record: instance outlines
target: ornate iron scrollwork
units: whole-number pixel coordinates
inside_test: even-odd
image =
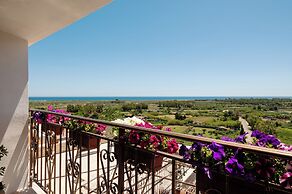
[[[80,171],[79,172],[80,167],[80,164],[74,161],[68,160],[67,167],[67,171],[69,175],[74,176],[74,178],[78,178]]]
[[[101,180],[100,185],[100,193],[105,193],[103,192],[109,191],[112,193],[118,193],[118,186],[116,182],[113,181],[116,179],[117,179],[117,158],[116,153],[106,149],[104,149],[100,151],[100,155],[102,170],[102,175],[100,175]]]
[[[124,191],[131,194],[134,193],[135,190],[139,191],[139,193],[144,193],[149,180],[150,180],[150,168],[148,168],[146,164],[142,163],[136,163],[135,160],[129,159],[125,162],[125,171],[127,176],[127,180],[125,182],[129,183],[127,184],[129,185],[125,187]]]

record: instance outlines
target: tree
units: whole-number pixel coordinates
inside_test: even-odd
[[[105,105],[96,105],[96,113],[102,113],[104,106]]]
[[[85,115],[89,115],[95,112],[96,108],[91,104],[87,104],[83,106],[83,112]]]
[[[182,113],[178,113],[178,111],[175,115],[175,119],[180,120],[185,120],[186,118],[186,116],[181,114]]]
[[[256,129],[257,129],[265,133],[270,134],[272,135],[276,133],[276,126],[274,122],[268,121],[260,121],[256,123],[255,128]]]

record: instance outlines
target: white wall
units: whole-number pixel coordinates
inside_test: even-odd
[[[28,176],[28,156],[29,152],[28,147],[28,129],[27,125],[28,115],[28,51],[28,45],[27,41],[0,31],[0,144],[4,144],[8,148],[9,154],[0,164],[0,166],[4,165],[7,167],[3,180],[7,187],[7,193],[11,193],[26,186],[27,186]]]

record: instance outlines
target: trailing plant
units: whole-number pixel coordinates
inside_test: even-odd
[[[0,163],[2,159],[4,156],[7,156],[8,152],[6,148],[2,145],[0,147]],[[0,176],[3,176],[5,171],[5,167],[1,166],[0,167]],[[3,190],[5,187],[4,183],[1,181],[0,184],[0,190]]]
[[[206,174],[212,180],[212,172],[226,173],[228,175],[241,177],[251,182],[256,181],[270,182],[271,183],[280,185],[287,189],[292,189],[292,161],[278,158],[276,157],[264,157],[257,154],[246,152],[239,148],[237,149],[224,147],[224,146],[214,142],[207,144],[199,142],[195,142],[189,147],[183,145],[180,147],[179,154],[187,161],[196,166],[203,168]],[[292,146],[281,143],[275,136],[267,134],[257,130],[252,132],[251,136],[253,140],[251,144],[255,146],[284,150],[288,152],[292,152]],[[246,139],[247,132],[233,139],[229,137],[222,137],[221,139],[225,141],[247,144]]]
[[[127,144],[135,146],[139,146],[140,148],[154,151],[161,150],[159,151],[164,151],[170,153],[176,153],[179,148],[179,146],[175,139],[160,135],[151,134],[144,132],[133,130],[126,130],[125,133],[125,139]],[[128,118],[122,119],[118,119],[112,122],[123,124],[134,126],[141,127],[158,130],[163,130],[162,126],[155,126],[148,122],[134,116]],[[114,135],[118,137],[117,129],[114,128]],[[171,131],[170,127],[165,129],[167,131]]]

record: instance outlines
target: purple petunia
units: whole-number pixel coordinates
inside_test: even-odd
[[[221,139],[222,140],[224,141],[235,142],[235,140],[227,136],[222,136]]]
[[[262,132],[258,131],[260,130],[255,130],[254,132],[253,130],[251,137],[256,137],[254,138],[258,139],[256,143],[254,143],[258,146],[262,146],[263,147],[267,146],[271,147],[276,148],[281,144],[280,140],[275,137],[276,136],[266,134]]]
[[[243,175],[244,173],[244,166],[238,162],[238,160],[234,157],[233,157],[229,159],[225,166],[225,171],[226,169],[227,173],[234,175]]]
[[[33,112],[32,118],[38,123],[42,123],[42,122],[44,118],[44,114],[40,112],[35,112],[34,114]]]
[[[257,145],[259,146],[263,146],[270,145],[275,148],[277,148],[280,144],[281,143],[277,138],[272,135],[265,135],[263,136],[258,140]]]
[[[196,152],[201,151],[201,150],[204,145],[205,144],[203,144],[199,142],[194,142],[191,147],[190,150],[194,152]]]
[[[182,144],[179,150],[179,154],[181,157],[182,155],[184,159],[188,161],[189,160],[191,159],[191,155],[188,148],[184,145]]]
[[[245,138],[248,133],[247,132],[243,134],[238,136],[238,137],[235,138],[235,142],[240,143],[246,143],[246,139]]]
[[[254,130],[251,135],[251,137],[254,137],[258,139],[263,138],[261,137],[265,136],[265,134],[258,130]]]
[[[208,147],[213,153],[213,159],[217,161],[221,161],[225,156],[224,147],[221,145],[214,142],[212,142]]]

